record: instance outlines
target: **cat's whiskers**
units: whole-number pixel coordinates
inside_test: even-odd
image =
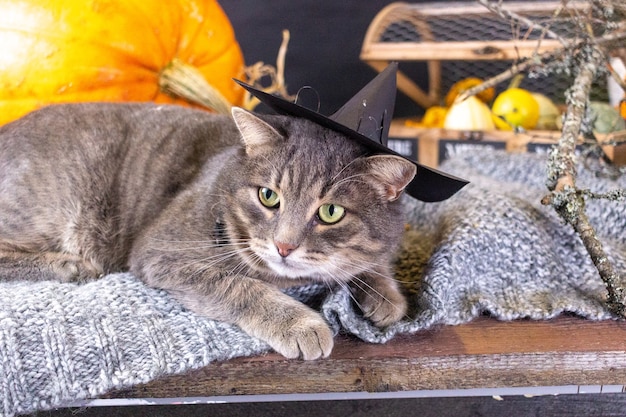
[[[176,244],[187,243],[200,243],[215,242],[215,239],[208,239],[192,240],[186,239],[182,240],[176,239],[177,240],[171,239],[160,239],[152,238],[151,241],[154,242],[172,243]],[[249,241],[249,238],[228,238],[229,242],[242,242]]]
[[[247,270],[259,269],[258,266],[263,263],[263,258],[250,248],[250,243],[251,239],[237,239],[242,243],[232,244],[229,246],[246,245],[238,249],[227,251],[229,252],[222,253],[222,257],[203,267],[204,271],[220,262],[226,261],[236,256],[237,256],[241,259],[234,265],[226,267],[229,273],[229,274],[238,275]],[[204,259],[210,259],[209,257]]]
[[[383,268],[384,265],[377,263],[361,259],[358,263],[347,260],[343,260],[343,264],[357,268],[361,268],[365,271],[371,274],[379,276],[393,281],[400,284],[409,284],[413,282],[408,280],[402,280],[395,278],[392,274],[392,276],[387,275],[382,273],[377,270],[378,267]]]
[[[375,294],[385,301],[394,306],[397,306],[374,287],[361,278],[356,274],[354,274],[343,269],[334,263],[333,267],[344,274],[346,278],[350,278],[344,282],[350,282],[366,294]],[[369,273],[376,271],[363,271]],[[378,273],[377,274],[381,276],[386,277],[386,276]]]
[[[339,176],[348,168],[353,164],[361,158],[359,157],[360,158],[355,158],[350,161],[349,163],[342,167],[340,171],[332,177],[331,181],[329,182],[334,183]]]
[[[321,281],[332,291],[331,283],[337,285],[343,289],[349,296],[361,311],[363,308],[350,289],[348,283],[350,277],[345,277],[349,279],[337,279],[335,267],[333,264],[333,268],[326,268],[326,266],[321,266],[320,269],[322,273],[327,279]]]
[[[201,243],[197,243],[191,246],[191,242],[183,242],[190,245],[185,247],[166,247],[161,248],[153,247],[153,249],[158,250],[164,252],[184,252],[202,250],[208,250],[216,248],[239,247],[243,246],[247,242],[235,243],[217,243],[213,242]],[[180,243],[176,244],[180,246]]]
[[[262,251],[259,252],[260,248],[265,245],[259,244],[258,239],[250,239],[249,242],[250,242],[248,246],[250,250],[241,258],[244,263],[243,267],[248,267],[249,269],[261,272],[267,279],[271,279],[275,278],[279,279],[284,277],[272,270],[267,264]],[[269,277],[268,274],[272,274]]]
[[[166,245],[171,245],[176,247],[162,247],[152,246],[152,249],[169,252],[184,251],[190,251],[200,249],[211,249],[215,248],[245,245],[251,240],[243,238],[239,239],[229,239],[225,242],[218,242],[214,239],[198,240],[175,240],[151,239],[151,242],[155,243],[157,242]]]
[[[241,260],[231,269],[231,273],[238,275],[242,273],[245,269],[255,269],[256,265],[262,262],[262,258],[253,251],[247,251],[242,253]]]
[[[231,251],[224,254],[221,258],[215,259],[211,262],[207,264],[202,265],[208,258],[200,260],[188,265],[193,265],[200,264],[191,276],[194,277],[204,274],[208,270],[212,268],[216,265],[229,259],[246,253],[245,250],[240,250],[236,251]],[[242,258],[235,266],[231,267],[225,268],[229,275],[237,275],[241,273],[247,266],[245,261]]]
[[[182,265],[179,269],[174,271],[176,273],[180,273],[186,269],[190,269],[193,271],[188,277],[195,277],[200,276],[217,265],[239,255],[239,253],[235,252],[231,252],[224,254],[218,258],[213,257],[212,262],[207,262],[210,258],[200,259]],[[230,272],[231,268],[222,268],[226,271]]]
[[[200,265],[211,267],[215,266],[217,264],[235,256],[236,256],[241,249],[230,251],[222,253],[215,255],[203,257],[199,257],[186,262],[183,268],[186,267]]]
[[[239,261],[232,269],[226,269],[227,272],[229,276],[239,275],[240,271],[237,270],[240,269],[242,265],[245,266],[245,264],[243,261]],[[204,274],[207,270],[211,269],[215,265],[207,264],[198,268],[198,272],[193,274],[192,276],[196,276]]]
[[[233,249],[209,256],[200,256],[187,262],[185,262],[177,269],[170,272],[175,273],[181,273],[183,270],[191,268],[198,268],[198,270],[194,270],[194,274],[192,276],[200,275],[209,269],[236,256],[239,256],[249,250],[247,246],[241,246],[241,247]]]

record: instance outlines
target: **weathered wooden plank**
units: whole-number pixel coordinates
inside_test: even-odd
[[[626,323],[611,321],[594,322],[571,317],[564,317],[550,321],[525,321],[503,322],[484,318],[462,326],[445,326],[411,335],[398,337],[384,345],[369,344],[345,337],[338,338],[336,347],[330,358],[311,362],[287,360],[275,354],[249,358],[241,358],[211,365],[184,375],[165,377],[148,384],[110,393],[110,398],[173,397],[340,392],[376,392],[418,390],[508,387],[568,385],[626,385]]]

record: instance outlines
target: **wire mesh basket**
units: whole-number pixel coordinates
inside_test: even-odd
[[[361,58],[377,70],[382,70],[389,61],[426,61],[428,68],[428,92],[423,91],[412,79],[401,73],[398,78],[398,88],[424,108],[441,103],[442,97],[455,82],[467,77],[489,78],[506,70],[517,60],[548,51],[562,46],[559,41],[548,37],[538,29],[522,24],[514,25],[476,3],[441,2],[423,4],[392,3],[379,12],[368,28],[362,47]],[[548,27],[564,39],[573,39],[580,30],[575,14],[569,13],[554,14],[562,2],[542,1],[508,2],[503,3],[507,9],[522,15],[532,21]],[[520,87],[530,90],[543,93],[558,103],[564,101],[563,94],[573,81],[567,74],[525,77]],[[605,87],[597,86],[592,93],[591,99],[605,101],[609,98]],[[583,13],[584,3],[570,2],[568,7]],[[507,88],[506,83],[497,87],[498,92]]]

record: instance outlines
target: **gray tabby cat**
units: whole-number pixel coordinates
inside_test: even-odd
[[[234,107],[231,118],[185,108],[147,104],[77,104],[46,107],[0,129],[0,280],[56,280],[81,283],[115,271],[130,271],[150,286],[165,289],[191,311],[240,326],[244,331],[269,343],[274,349],[289,358],[315,359],[330,354],[334,337],[320,314],[281,292],[280,288],[311,282],[351,286],[357,304],[376,325],[387,326],[405,315],[406,303],[391,275],[390,262],[403,230],[403,212],[398,198],[415,174],[415,166],[401,158],[389,155],[368,156],[366,148],[310,121],[284,116],[259,116]]]

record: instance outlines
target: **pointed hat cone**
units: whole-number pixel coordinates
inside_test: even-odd
[[[396,99],[396,81],[397,63],[391,63],[387,68],[371,81],[329,118],[334,121],[355,131],[386,147],[388,135]]]

